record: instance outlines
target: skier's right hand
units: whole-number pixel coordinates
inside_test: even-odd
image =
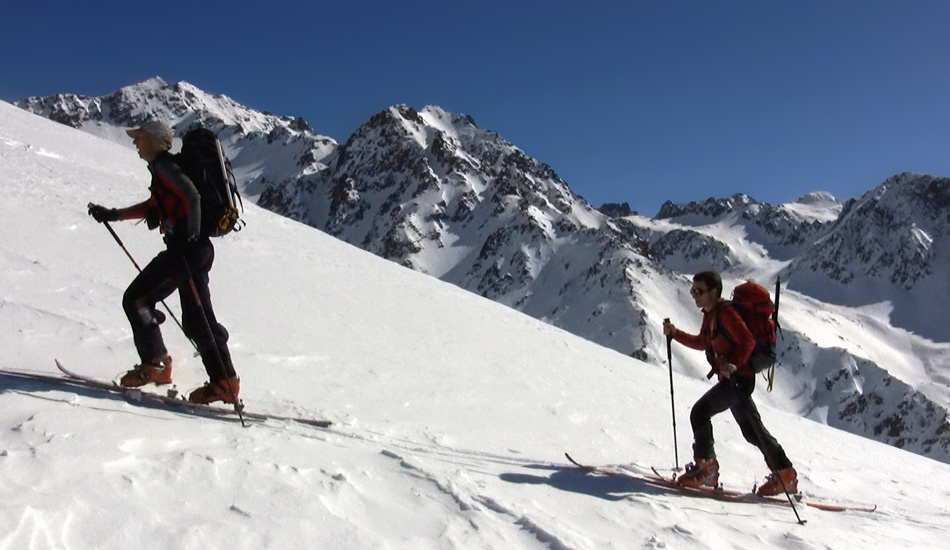
[[[108,208],[92,203],[88,203],[88,214],[94,218],[94,220],[100,223],[106,222],[117,221],[119,220],[119,211],[113,208]]]
[[[719,378],[721,380],[730,378],[737,370],[736,364],[728,363],[724,363],[720,365],[718,372]]]
[[[669,319],[664,319],[663,326],[663,333],[667,336],[671,336],[675,333],[676,329],[675,325],[672,324]]]

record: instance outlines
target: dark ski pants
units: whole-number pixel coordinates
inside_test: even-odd
[[[764,426],[752,398],[752,393],[755,386],[755,377],[734,376],[735,384],[729,379],[721,380],[695,403],[691,412],[690,419],[694,436],[694,457],[707,459],[715,457],[713,431],[711,417],[729,409],[738,424],[745,439],[750,443],[759,448],[771,470],[779,470],[792,466],[782,447]]]
[[[135,346],[143,363],[167,354],[155,308],[156,304],[178,290],[181,303],[182,317],[182,326],[187,337],[195,343],[210,379],[217,380],[222,379],[222,371],[227,377],[235,375],[228,346],[228,332],[217,320],[212,306],[209,285],[209,274],[214,258],[214,249],[209,239],[205,238],[195,243],[173,247],[159,253],[130,284],[123,297],[123,308],[131,324]]]

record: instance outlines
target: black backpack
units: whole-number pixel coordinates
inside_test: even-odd
[[[201,201],[201,232],[203,236],[219,237],[242,228],[245,222],[239,219],[238,205],[243,213],[243,204],[231,168],[230,162],[215,134],[207,128],[199,127],[189,131],[183,136],[181,152],[176,155],[175,159],[184,172],[192,181],[200,195]]]

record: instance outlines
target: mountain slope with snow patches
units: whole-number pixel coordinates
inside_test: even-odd
[[[306,121],[298,117],[277,116],[245,107],[220,94],[209,94],[185,82],[169,84],[156,77],[120,89],[101,97],[90,97],[71,94],[29,98],[16,103],[20,107],[75,128],[81,129],[132,148],[123,128],[139,126],[150,117],[159,118],[178,130],[178,137],[194,124],[200,124],[215,131],[232,160],[243,193],[254,198],[270,185],[281,184],[305,174],[319,171],[338,145],[334,140],[313,132]]]
[[[833,229],[797,258],[788,271],[793,287],[826,302],[861,306],[888,300],[891,305],[890,318],[894,324],[931,339],[944,342],[950,340],[950,315],[942,301],[932,298],[950,294],[950,283],[946,267],[950,262],[950,179],[920,174],[905,173],[894,176],[860,198],[849,202]]]

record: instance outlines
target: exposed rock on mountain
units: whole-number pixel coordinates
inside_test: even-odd
[[[433,105],[419,111],[404,105],[385,110],[360,127],[335,154],[334,161],[317,176],[265,191],[260,204],[324,230],[344,240],[413,269],[430,274],[608,345],[625,353],[646,353],[640,331],[626,320],[642,315],[632,298],[627,266],[633,263],[644,264],[647,247],[635,234],[620,235],[606,223],[606,217],[575,195],[550,167],[531,158],[495,133],[478,128],[471,117],[449,113]],[[599,284],[587,283],[597,277]]]
[[[663,204],[656,218],[672,221],[687,226],[701,226],[727,222],[745,229],[747,240],[763,246],[774,259],[789,259],[801,253],[823,234],[837,218],[842,206],[827,193],[816,193],[802,197],[791,203],[776,206],[758,202],[748,196],[740,194],[721,199],[709,199],[703,202],[694,202],[684,205],[677,205],[668,201]]]
[[[786,272],[791,287],[828,302],[856,306],[892,300],[891,322],[896,325],[939,341],[950,341],[950,313],[943,303],[932,297],[950,295],[950,279],[947,274],[950,255],[950,179],[921,174],[903,173],[891,178],[859,199],[849,201],[831,229],[798,257]]]

